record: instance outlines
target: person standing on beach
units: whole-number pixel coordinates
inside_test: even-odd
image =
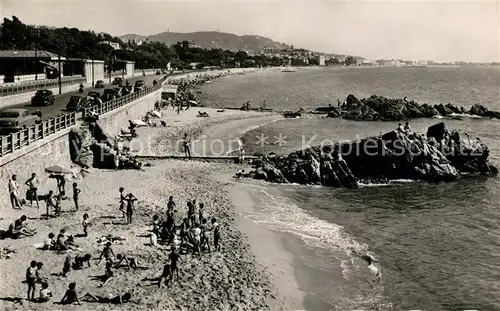
[[[27,268],[26,273],[26,282],[28,286],[27,296],[27,300],[34,300],[36,287],[37,274],[36,276],[37,268],[37,262],[35,261],[31,261],[30,266]]]
[[[176,247],[172,247],[172,250],[170,254],[169,255],[171,272],[172,281],[175,275],[178,282],[179,280],[179,275],[178,262],[179,260],[183,261],[178,252]]]
[[[79,210],[78,197],[79,193],[80,195],[81,190],[77,188],[77,183],[73,183],[72,185],[73,189],[73,199],[75,204],[75,208],[77,212]]]
[[[188,134],[186,132],[185,134],[182,142],[183,144],[185,156],[188,156],[186,157],[191,158],[190,148],[189,144],[190,142],[188,138]]]
[[[39,203],[37,191],[39,183],[39,181],[37,177],[36,178],[36,173],[32,173],[31,177],[27,180],[25,184],[29,187],[30,195],[30,204],[32,208],[33,199],[34,200],[35,200],[37,204],[37,208],[39,208]]]
[[[9,181],[9,188],[10,198],[13,210],[14,209],[21,209],[21,205],[20,205],[18,197],[19,197],[19,187],[17,181],[17,176],[13,175]]]
[[[217,222],[215,218],[213,218],[211,219],[212,225],[213,237],[214,243],[214,247],[215,251],[220,251],[221,248],[219,243],[221,235],[220,234],[220,226]]]
[[[245,152],[242,146],[239,151],[239,158],[238,160],[239,164],[243,164],[244,162]]]
[[[126,214],[125,210],[126,204],[126,197],[123,193],[125,188],[121,187],[119,189],[120,196],[119,201],[120,205],[119,209],[122,213],[122,217],[125,218]]]
[[[127,207],[126,213],[127,217],[127,224],[131,224],[132,222],[132,218],[134,207],[134,202],[138,200],[132,193],[129,193],[126,199]]]

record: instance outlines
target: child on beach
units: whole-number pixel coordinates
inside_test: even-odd
[[[78,197],[81,191],[81,190],[77,188],[77,183],[74,183],[72,184],[73,188],[73,199],[75,204],[75,208],[77,211],[79,210]]]
[[[214,248],[216,251],[220,251],[221,248],[219,242],[220,244],[220,236],[221,238],[220,230],[220,226],[215,218],[212,218],[211,220],[212,224],[213,236],[214,244]]]
[[[173,280],[174,275],[176,275],[176,278],[178,282],[179,280],[179,273],[178,262],[179,260],[183,261],[183,260],[177,250],[177,248],[173,247],[171,253],[169,254],[170,264],[170,268],[171,272],[170,273]]]
[[[66,277],[69,272],[70,272],[71,268],[71,257],[68,255],[65,260],[62,271],[60,274],[61,276]]]
[[[56,243],[54,239],[54,233],[49,233],[48,238],[44,241],[44,245],[43,249],[46,250],[54,250],[56,245]]]
[[[187,202],[188,212],[188,218],[190,222],[190,225],[193,226],[195,222],[195,206],[196,208],[195,202],[193,205],[193,202],[189,201]]]
[[[48,302],[52,296],[52,293],[48,287],[49,287],[48,283],[44,282],[43,284],[42,282],[42,289],[40,290],[39,297],[38,301],[42,303],[44,302]]]
[[[114,257],[115,257],[114,253],[111,247],[111,242],[107,242],[107,243],[102,252],[99,258],[99,262],[96,264],[99,265],[103,257],[108,261],[110,261],[112,262]]]
[[[104,280],[101,285],[101,287],[105,286],[113,277],[114,275],[113,270],[112,272],[113,263],[111,260],[107,260],[106,263]]]
[[[120,196],[119,201],[120,205],[119,209],[122,213],[122,217],[125,218],[126,216],[125,207],[126,209],[126,196],[122,193],[124,192],[124,188],[122,187],[119,188]]]
[[[131,194],[130,192],[125,200],[127,205],[126,213],[127,219],[127,224],[131,224],[132,222],[132,218],[134,207],[134,202],[138,200],[132,193]]]
[[[125,260],[126,267],[130,269],[130,268],[134,269],[134,270],[139,268],[139,265],[138,260],[137,260],[133,257],[127,256],[124,254],[118,254],[116,258],[117,258],[118,262],[116,263],[114,267],[115,269],[119,267],[123,260],[124,262]]]
[[[31,261],[30,266],[27,268],[26,273],[26,282],[28,286],[27,297],[28,300],[34,300],[35,293],[36,287],[36,283],[37,277],[36,279],[37,262],[35,261]]]
[[[67,305],[68,304],[72,304],[75,302],[77,302],[79,306],[80,304],[80,303],[77,296],[76,289],[76,283],[70,283],[68,287],[68,289],[65,293],[65,294],[59,304]]]
[[[88,267],[92,266],[90,264],[91,255],[89,254],[82,255],[80,254],[75,257],[75,260],[73,264],[73,270],[77,270],[82,269],[85,263],[87,263]]]
[[[32,208],[33,202],[35,199],[37,206],[38,209],[39,207],[39,203],[37,191],[39,182],[37,176],[36,178],[36,173],[32,173],[31,177],[27,180],[25,184],[29,187],[29,190],[31,194],[30,197],[30,204]]]
[[[202,225],[200,226],[202,233],[201,241],[200,246],[200,250],[201,250],[205,247],[207,247],[209,253],[211,252],[210,243],[209,244],[210,238],[210,237],[209,233],[210,229],[208,226],[207,220],[208,219],[204,218],[202,220]]]
[[[36,273],[37,282],[41,283],[45,283],[47,281],[43,268],[43,264],[42,262],[38,262],[37,264],[37,268]]]
[[[199,210],[198,215],[199,213],[198,217],[199,216],[198,222],[201,223],[203,219],[206,219],[207,218],[206,211],[204,207],[204,204],[203,203],[199,203]]]
[[[161,288],[163,282],[168,288],[169,284],[169,283],[172,279],[171,268],[169,264],[165,264],[161,275],[158,279],[158,288]]]
[[[88,235],[88,231],[87,231],[90,224],[89,221],[89,216],[86,212],[83,216],[83,220],[82,224],[84,233],[84,236],[87,237]]]

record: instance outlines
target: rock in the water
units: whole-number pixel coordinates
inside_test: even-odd
[[[327,186],[355,188],[358,184],[357,180],[374,182],[398,179],[422,180],[433,182],[446,182],[458,180],[460,175],[478,173],[489,175],[496,175],[499,171],[488,162],[489,149],[477,138],[472,138],[467,134],[456,131],[448,132],[444,123],[438,123],[428,128],[427,137],[418,133],[392,131],[377,137],[371,137],[355,141],[344,142],[330,146],[323,146],[313,147],[292,153],[287,156],[264,156],[262,160],[253,161],[257,168],[254,173],[247,176],[272,182],[285,182],[305,184],[321,184]]]

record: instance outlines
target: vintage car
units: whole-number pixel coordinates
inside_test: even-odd
[[[46,105],[44,106],[53,105],[55,102],[55,97],[52,91],[50,90],[38,90],[35,94],[31,99],[31,104],[35,106],[40,105]]]
[[[94,87],[97,88],[105,88],[105,85],[103,80],[97,80]]]
[[[117,87],[115,88],[111,88],[105,89],[101,98],[104,102],[112,100],[122,96],[122,89]]]
[[[78,112],[81,111],[85,108],[89,107],[91,105],[90,102],[85,98],[87,97],[82,96],[74,95],[76,96],[71,96],[66,106],[66,110],[70,111],[74,111]]]
[[[27,109],[17,108],[10,108],[12,109],[7,109],[0,112],[0,133],[5,134],[9,133],[16,132],[24,128],[30,127],[36,124],[40,120],[38,116],[29,113]]]
[[[115,77],[112,83],[112,84],[117,85],[119,85],[123,83],[123,78],[119,77]]]
[[[139,80],[135,82],[134,88],[134,92],[135,92],[139,91],[144,90],[146,89],[146,85],[144,80]]]
[[[162,74],[160,70],[158,70],[158,72],[157,70],[155,74],[157,75],[161,75]]]

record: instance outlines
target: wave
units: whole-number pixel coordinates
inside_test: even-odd
[[[259,197],[262,208],[261,212],[249,217],[257,223],[265,224],[276,230],[284,232],[289,232],[298,236],[307,244],[312,246],[338,249],[349,255],[356,255],[356,257],[363,255],[369,255],[373,257],[375,256],[369,253],[368,246],[357,241],[344,231],[343,226],[328,222],[313,216],[307,213],[284,197],[280,196],[276,197],[272,195],[265,189],[261,188]]]

